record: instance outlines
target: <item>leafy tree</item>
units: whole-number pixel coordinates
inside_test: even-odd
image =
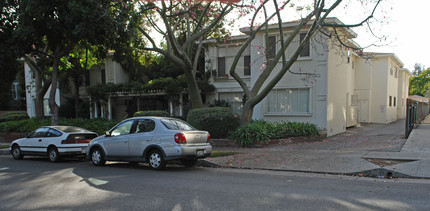
[[[429,97],[426,95],[430,89],[430,68],[428,68],[420,73],[419,75],[411,77],[409,81],[409,95],[417,95],[425,97]]]
[[[61,69],[63,73],[61,77],[63,84],[65,89],[69,90],[73,97],[73,101],[75,113],[73,117],[78,118],[80,115],[83,104],[80,99],[80,91],[79,87],[84,85],[85,79],[86,74],[94,67],[102,64],[102,59],[105,55],[105,52],[98,52],[100,46],[96,46],[92,45],[85,41],[80,41],[76,46],[70,53],[67,57],[63,57],[62,60]]]
[[[55,0],[51,1],[35,0],[22,0],[17,7],[18,26],[14,32],[22,43],[27,45],[32,42],[35,50],[43,46],[45,42],[48,50],[47,55],[52,58],[51,91],[49,97],[49,105],[51,112],[51,124],[58,124],[58,106],[55,100],[59,70],[62,58],[68,55],[80,41],[85,41],[93,45],[108,43],[111,38],[115,37],[118,31],[123,30],[125,22],[121,19],[123,12],[127,10],[128,6],[128,2],[122,2],[103,0]]]
[[[246,123],[251,121],[254,107],[263,100],[274,87],[284,76],[288,72],[303,75],[306,77],[313,77],[308,73],[299,73],[293,72],[289,69],[297,60],[303,48],[309,45],[311,40],[318,32],[330,38],[338,45],[360,51],[348,43],[349,38],[341,34],[339,28],[348,28],[360,26],[367,23],[372,18],[375,10],[381,1],[369,2],[369,7],[374,7],[370,14],[358,23],[348,25],[336,22],[332,23],[326,21],[328,16],[339,6],[342,0],[330,1],[320,0],[314,1],[314,4],[306,7],[297,7],[289,1],[285,1],[279,5],[277,0],[270,1],[266,0],[259,5],[251,7],[252,13],[250,24],[246,31],[248,38],[242,44],[239,51],[235,57],[232,65],[229,71],[230,75],[239,83],[244,92],[244,106],[241,118],[241,123]],[[280,47],[273,56],[263,52],[266,61],[261,67],[261,73],[254,83],[251,89],[247,86],[243,79],[236,73],[236,67],[245,50],[255,38],[257,34],[261,32],[265,33],[265,40],[266,46],[269,46],[269,23],[273,18],[278,23],[271,26],[275,27],[279,34],[280,40],[278,44]],[[281,11],[285,13],[289,9],[295,12],[300,11],[306,13],[297,23],[295,29],[284,38],[285,35],[283,31]],[[294,53],[287,60],[285,53],[288,47],[292,44],[295,37],[299,35],[302,31],[306,31],[306,36],[301,41],[295,49]],[[264,22],[260,24],[256,23],[257,17],[262,13]],[[282,65],[280,71],[274,71],[279,61]],[[270,14],[268,8],[270,3],[274,3],[270,6],[274,8],[274,12]]]
[[[0,76],[2,83],[0,83],[0,109],[8,109],[11,98],[11,90],[12,84],[15,79],[16,74],[21,67],[20,63],[17,59],[20,54],[19,49],[14,46],[16,42],[13,38],[13,33],[17,26],[17,18],[16,9],[18,5],[18,1],[1,0],[0,3],[1,8],[0,13],[0,18],[1,22],[0,27]]]
[[[222,20],[233,8],[232,4],[210,1],[206,2],[181,0],[179,1],[167,1],[153,2],[137,1],[139,8],[138,13],[144,16],[142,24],[136,25],[139,33],[136,37],[143,36],[146,42],[142,49],[159,53],[182,70],[186,78],[191,104],[193,108],[203,107],[203,102],[197,82],[196,77],[199,62],[202,57],[202,41],[215,34],[218,29],[222,28],[223,24]],[[157,45],[155,37],[160,37],[166,45]]]

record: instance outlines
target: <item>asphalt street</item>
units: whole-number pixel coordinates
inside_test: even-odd
[[[430,180],[398,179],[387,180],[375,178],[273,171],[233,169],[201,168],[203,167],[187,168],[170,164],[165,171],[154,171],[144,164],[134,165],[126,163],[110,163],[102,167],[95,167],[87,161],[66,160],[58,163],[51,163],[45,158],[26,157],[22,160],[14,160],[11,156],[3,155],[0,158],[0,210],[264,210],[428,210],[430,206],[428,195],[430,188]]]

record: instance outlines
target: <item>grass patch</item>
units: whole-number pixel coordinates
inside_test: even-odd
[[[0,144],[0,149],[4,149],[9,148],[9,145],[6,145]]]
[[[215,157],[223,157],[236,154],[240,154],[236,152],[222,151],[212,151],[212,153],[210,157],[214,158]]]

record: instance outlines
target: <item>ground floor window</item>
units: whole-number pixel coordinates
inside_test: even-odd
[[[275,89],[270,92],[266,98],[266,114],[283,114],[302,115],[307,114],[305,115],[310,115],[310,88],[288,88],[284,89]]]
[[[233,113],[240,115],[243,109],[243,105],[242,101],[243,97],[243,93],[241,92],[227,92],[225,93],[218,93],[218,99],[226,101],[230,106]]]

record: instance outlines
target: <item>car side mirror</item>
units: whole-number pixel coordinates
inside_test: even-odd
[[[111,135],[109,131],[106,131],[105,134],[106,137],[110,137]]]

